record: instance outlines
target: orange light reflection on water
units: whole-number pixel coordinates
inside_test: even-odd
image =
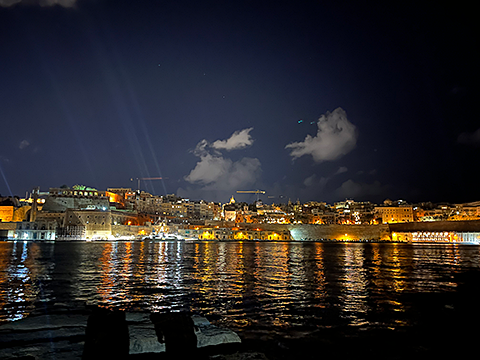
[[[315,253],[313,262],[314,268],[310,271],[313,273],[308,275],[314,280],[315,286],[312,294],[316,300],[315,305],[317,307],[324,307],[323,301],[326,296],[326,288],[325,290],[326,282],[325,276],[324,255],[323,243],[315,243],[314,246]]]
[[[344,274],[342,278],[342,286],[340,300],[341,302],[342,310],[352,317],[352,325],[363,325],[366,321],[365,316],[369,308],[367,301],[368,294],[367,289],[368,282],[367,284],[366,270],[364,266],[364,260],[363,247],[358,244],[352,244],[346,243],[343,248],[344,252],[343,257],[343,270]]]
[[[115,265],[115,261],[111,258],[114,251],[114,244],[110,243],[105,243],[101,256],[99,260],[101,265],[101,281],[100,285],[97,290],[103,302],[113,302],[113,296],[111,295],[115,293],[116,278],[114,270]],[[116,243],[115,246],[116,249]]]

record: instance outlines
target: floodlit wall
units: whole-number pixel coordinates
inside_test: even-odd
[[[0,206],[0,221],[5,222],[9,222],[13,221],[14,206]]]

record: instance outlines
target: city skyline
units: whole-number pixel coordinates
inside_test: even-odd
[[[281,2],[168,2],[160,5],[152,1],[19,1],[0,0],[1,59],[0,98],[3,140],[0,155],[0,195],[22,195],[36,185],[44,189],[80,183],[102,189],[109,187],[137,187],[137,178],[163,177],[159,180],[144,181],[140,188],[156,195],[174,194],[186,198],[225,202],[233,195],[240,201],[249,201],[236,194],[237,190],[264,190],[274,203],[282,199],[334,202],[347,198],[381,203],[385,198],[403,199],[411,203],[424,201],[460,203],[479,200],[474,174],[480,147],[480,131],[473,103],[478,94],[478,70],[475,63],[476,28],[471,9],[459,3],[455,8],[431,7],[427,2],[377,5],[361,5],[346,1],[336,5]]]

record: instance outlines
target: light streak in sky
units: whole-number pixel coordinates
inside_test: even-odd
[[[4,180],[5,183],[8,189],[10,196],[13,196],[13,194],[11,190],[10,186],[8,182],[5,174],[0,164],[0,171]]]
[[[147,164],[151,162],[147,158],[143,152],[141,144],[146,143],[153,159],[156,170],[158,176],[163,177],[155,151],[151,141],[150,134],[145,124],[145,119],[130,79],[129,74],[120,54],[116,48],[111,49],[112,56],[108,56],[104,47],[100,43],[98,39],[92,39],[97,49],[97,53],[101,64],[104,69],[104,80],[110,91],[111,97],[117,111],[118,117],[123,127],[130,146],[131,151],[134,156],[141,177],[152,177]],[[162,178],[164,194],[168,194],[163,179]],[[139,132],[140,128],[143,136],[142,140],[139,139]],[[111,43],[114,44],[113,37],[110,33]],[[116,72],[111,70],[116,68]],[[125,88],[125,92],[120,91]]]

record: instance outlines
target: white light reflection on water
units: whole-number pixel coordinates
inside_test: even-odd
[[[32,302],[41,295],[48,298],[48,293],[41,292],[44,279],[49,280],[48,274],[49,268],[38,268],[33,260],[40,255],[38,246],[29,246],[28,242],[24,241],[13,241],[10,249],[2,248],[0,254],[1,274],[0,278],[2,283],[9,285],[0,292],[0,302],[2,309],[6,314],[6,318],[10,320],[18,320],[26,316],[32,307]]]

